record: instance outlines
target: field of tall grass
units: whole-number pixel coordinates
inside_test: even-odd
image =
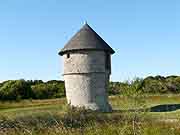
[[[60,99],[42,100],[26,100],[18,102],[0,102],[0,135],[180,135],[180,95],[141,95],[140,97],[132,96],[113,96],[109,98],[112,106],[114,110],[112,113],[106,113],[94,112],[80,108],[71,108],[66,104],[66,100],[64,98]]]

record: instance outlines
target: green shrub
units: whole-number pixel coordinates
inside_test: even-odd
[[[18,101],[22,99],[41,99],[58,98],[65,97],[65,85],[63,81],[52,80],[47,82],[43,82],[42,80],[26,80],[28,81],[22,80],[13,80],[9,81],[6,81],[2,83],[0,83],[0,100],[18,100]],[[141,79],[137,78],[130,82],[129,81],[123,82],[110,82],[109,85],[108,94],[111,95],[121,95],[125,93],[130,90],[133,85],[138,85],[137,90],[144,94],[167,94],[165,93],[175,94],[180,93],[180,77],[176,76],[170,76],[166,77],[158,76],[153,77],[151,76],[144,79]]]
[[[31,88],[29,84],[27,84],[25,80],[18,80],[14,81],[7,81],[2,84],[4,85],[0,87],[0,99],[3,100],[15,100],[26,99],[30,97],[32,97],[32,92]]]
[[[35,81],[29,80],[28,81],[22,80],[9,80],[11,81],[6,81],[2,83],[0,83],[0,100],[15,100],[19,101],[22,99],[43,99],[56,98],[60,98],[65,96],[65,92],[64,83],[63,81],[59,81],[53,80],[46,83],[45,83],[41,80],[33,80]]]
[[[152,94],[166,94],[170,93],[175,94],[180,93],[180,77],[176,76],[170,76],[166,77],[158,76],[153,77],[151,76],[144,79],[141,79],[137,78],[130,82],[126,81],[127,82],[110,82],[109,85],[109,91],[108,91],[110,95],[114,95],[123,94],[125,92],[131,90],[129,89],[132,85],[137,84],[138,84],[138,88],[137,89],[143,93]]]
[[[42,83],[31,86],[33,93],[33,98],[36,99],[46,99],[57,98],[64,97],[65,95],[64,88],[65,90],[64,85],[64,83],[56,81],[54,82],[52,82]]]

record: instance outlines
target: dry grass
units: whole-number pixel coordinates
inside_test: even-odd
[[[180,111],[177,110],[172,112],[149,112],[143,111],[138,109],[142,107],[141,105],[133,106],[134,104],[133,100],[128,97],[122,96],[117,96],[109,98],[113,108],[118,109],[112,113],[107,113],[89,112],[82,109],[78,110],[74,110],[68,109],[66,104],[65,99],[41,100],[24,101],[15,103],[5,102],[0,104],[0,135],[180,135]],[[151,107],[155,105],[164,104],[180,104],[180,96],[172,96],[167,95],[163,96],[158,95],[156,96],[151,96],[145,97],[146,102],[143,102],[146,107]],[[132,107],[136,110],[131,111]]]

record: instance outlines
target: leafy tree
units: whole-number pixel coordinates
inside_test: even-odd
[[[32,86],[33,85],[45,83],[41,80],[27,80],[27,83]]]
[[[64,97],[65,95],[65,93],[64,82],[60,81],[50,81],[46,83],[42,83],[35,85],[31,86],[33,93],[34,97],[33,95],[33,98],[38,99],[44,99],[55,98]]]
[[[29,84],[27,84],[25,80],[17,80],[15,81],[8,81],[4,82],[3,86],[0,89],[0,99],[3,100],[13,100],[26,99],[32,96],[32,92],[31,88]]]

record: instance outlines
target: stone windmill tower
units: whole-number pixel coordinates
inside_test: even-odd
[[[111,72],[111,54],[115,53],[114,51],[100,36],[86,23],[72,38],[59,53],[59,55],[63,56],[64,66],[64,78],[65,82],[66,92],[68,103],[73,106],[80,107],[84,107],[88,109],[101,111],[106,112],[111,111],[112,109],[108,102],[108,94],[107,92],[109,79]]]

